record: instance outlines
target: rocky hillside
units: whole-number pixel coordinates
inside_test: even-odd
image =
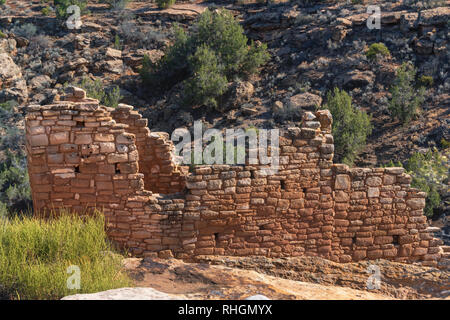
[[[137,72],[145,53],[156,62],[171,39],[171,27],[177,23],[187,28],[210,3],[180,3],[167,10],[158,10],[154,4],[147,2],[131,2],[123,9],[112,9],[106,4],[88,3],[90,14],[82,16],[83,24],[80,31],[69,32],[51,11],[45,16],[42,12],[46,5],[39,1],[8,0],[1,8],[0,25],[3,35],[0,39],[1,82],[0,101],[15,99],[22,103],[48,103],[58,98],[64,84],[80,82],[83,76],[99,78],[107,88],[118,84],[125,102],[141,107],[149,118],[151,128],[168,131],[180,126],[192,124],[193,120],[203,118],[209,125],[218,127],[259,125],[270,127],[286,125],[299,118],[279,119],[274,113],[287,105],[307,109],[326,101],[326,93],[336,86],[349,91],[355,105],[371,114],[374,129],[366,147],[355,164],[370,166],[379,165],[392,160],[406,160],[413,151],[440,145],[442,138],[450,141],[449,124],[450,86],[449,73],[448,26],[450,8],[445,6],[421,10],[419,18],[417,8],[397,2],[379,2],[382,14],[380,30],[371,30],[366,27],[367,14],[365,5],[347,4],[344,0],[329,4],[305,5],[303,1],[266,5],[221,3],[240,19],[248,37],[268,44],[271,60],[261,71],[260,75],[235,84],[228,97],[228,110],[220,113],[213,110],[187,110],[176,103],[179,87],[174,87],[164,92],[157,92],[142,84]],[[407,61],[414,62],[419,75],[432,76],[433,84],[428,88],[420,117],[404,126],[392,120],[387,109],[388,92],[400,64]],[[365,54],[369,44],[382,41],[389,49],[391,55],[373,63]]]

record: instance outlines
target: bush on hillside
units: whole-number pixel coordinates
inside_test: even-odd
[[[407,162],[405,167],[409,174],[413,177],[412,186],[418,188],[427,193],[426,206],[424,211],[427,216],[431,217],[434,213],[434,209],[438,207],[441,202],[440,193],[445,193],[448,187],[450,167],[450,149],[440,152],[436,149],[432,150],[429,150],[425,153],[414,153]]]
[[[162,9],[166,9],[174,5],[176,1],[177,0],[156,0],[156,2],[158,6],[158,8]]]
[[[117,107],[120,101],[123,97],[120,94],[120,89],[118,86],[114,86],[111,90],[105,90],[102,81],[99,79],[95,79],[93,80],[86,76],[82,78],[81,82],[72,84],[75,86],[77,86],[85,90],[88,97],[96,99],[103,105],[113,108]]]
[[[64,212],[61,216],[45,220],[28,217],[0,221],[0,296],[9,299],[59,299],[68,295],[80,293],[90,293],[123,287],[130,286],[131,282],[127,275],[121,271],[122,256],[114,252],[105,232],[104,217],[99,213],[93,216],[82,218]],[[80,272],[80,289],[72,288],[66,284],[73,284],[70,279],[77,267]]]
[[[30,210],[32,206],[31,195],[25,153],[25,142],[23,130],[18,128],[16,124],[21,121],[22,116],[16,109],[16,102],[11,101],[4,103],[0,103],[0,159],[0,207],[1,215],[11,215],[20,212],[26,212]]]
[[[335,88],[333,92],[329,92],[327,96],[327,102],[324,106],[325,109],[329,109],[333,117],[332,133],[334,137],[335,149],[335,153],[337,160],[350,165],[353,164],[354,160],[357,155],[365,146],[367,136],[371,134],[372,128],[370,121],[370,117],[364,112],[359,110],[352,105],[351,97],[343,90]]]
[[[410,63],[403,63],[397,72],[396,78],[393,85],[390,89],[391,99],[389,102],[389,109],[393,118],[398,120],[402,123],[406,123],[413,119],[418,114],[420,106],[424,101],[425,88],[421,87],[417,90],[414,86],[416,71],[415,67]]]
[[[367,58],[371,60],[375,59],[378,57],[376,56],[381,56],[385,57],[390,56],[390,52],[389,50],[384,43],[374,43],[372,44],[371,44],[367,52],[366,53]]]
[[[25,157],[21,158],[8,154],[6,160],[0,164],[0,202],[6,206],[9,216],[17,212],[22,213],[26,213],[32,208],[31,192],[29,184],[29,178],[27,170],[26,159]]]
[[[189,61],[194,75],[185,82],[186,91],[185,98],[188,103],[192,105],[205,105],[217,107],[216,96],[220,96],[226,91],[228,82],[226,77],[223,73],[223,66],[219,63],[219,59],[214,52],[206,46],[200,46],[193,56],[189,57]]]
[[[50,7],[47,6],[47,7],[42,8],[41,11],[42,15],[46,16],[50,15],[51,11]]]
[[[79,7],[80,9],[80,13],[83,14],[87,12],[87,7],[88,1],[86,0],[54,0],[54,4],[56,15],[58,19],[65,19],[72,15],[67,12],[67,8],[71,6],[71,5],[75,5]]]
[[[215,11],[206,10],[201,16],[188,34],[181,27],[174,27],[175,40],[173,45],[169,47],[162,59],[156,63],[152,63],[148,57],[144,59],[141,74],[145,84],[153,88],[167,89],[184,80],[185,88],[184,93],[186,105],[201,104],[206,104],[210,106],[218,106],[218,101],[227,88],[229,83],[238,77],[244,77],[256,72],[257,68],[266,62],[269,57],[266,44],[256,45],[253,41],[249,44],[242,27],[229,11],[225,10]]]
[[[433,77],[431,76],[422,75],[418,80],[418,84],[419,86],[428,87],[432,87],[434,82]]]

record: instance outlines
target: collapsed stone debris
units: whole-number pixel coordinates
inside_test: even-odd
[[[421,262],[431,265],[436,264],[442,256],[441,240],[433,238],[427,227],[424,211],[426,193],[410,187],[411,177],[401,168],[351,168],[342,164],[333,164],[334,143],[331,133],[332,117],[328,110],[306,114],[301,128],[289,128],[280,139],[280,167],[276,175],[260,175],[261,165],[226,165],[196,166],[190,174],[186,167],[176,166],[171,152],[174,147],[167,133],[151,132],[147,127],[147,120],[130,106],[121,104],[115,109],[99,105],[97,100],[86,98],[85,91],[73,87],[70,93],[63,101],[47,106],[29,105],[26,120],[26,133],[29,173],[35,212],[47,212],[64,208],[81,214],[99,208],[105,215],[108,234],[112,240],[136,255],[185,258],[189,259],[201,255],[216,255],[284,257],[306,255],[318,256],[340,262],[346,262],[380,258],[403,262]]]

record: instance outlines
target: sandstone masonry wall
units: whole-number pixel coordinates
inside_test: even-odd
[[[26,122],[28,165],[35,212],[65,208],[81,214],[87,210],[102,209],[106,217],[108,234],[114,241],[137,255],[154,255],[193,258],[198,255],[261,255],[271,257],[314,255],[342,262],[382,258],[404,262],[424,261],[429,264],[435,263],[441,256],[440,240],[433,239],[428,230],[423,212],[426,194],[410,187],[411,178],[401,168],[353,168],[332,162],[334,149],[330,113],[325,110],[306,114],[301,128],[290,128],[280,139],[280,166],[277,174],[261,175],[262,165],[226,165],[198,166],[189,174],[186,169],[175,165],[171,153],[173,146],[166,133],[151,133],[146,122],[131,106],[121,105],[115,109],[99,106],[97,101],[86,97],[83,91],[75,88],[65,101],[53,105],[29,107]]]
[[[168,134],[164,132],[152,132],[147,128],[148,120],[143,118],[138,112],[133,110],[132,106],[122,105],[111,112],[111,116],[116,122],[128,125],[127,132],[131,133],[135,135],[136,146],[139,153],[139,172],[144,173],[144,183],[145,189],[158,193],[174,193],[183,190],[185,185],[185,176],[187,173],[186,168],[175,165],[171,154],[173,147]]]

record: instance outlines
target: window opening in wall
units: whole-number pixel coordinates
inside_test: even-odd
[[[85,122],[83,121],[77,121],[76,123],[76,127],[81,128],[79,127],[84,127],[85,126]]]
[[[119,166],[119,165],[117,162],[115,165],[115,172],[116,174],[120,174],[121,172]]]
[[[280,184],[281,190],[285,190],[286,186],[286,184],[284,180],[280,180]]]
[[[74,172],[76,173],[80,173],[80,169],[78,165],[74,167]]]
[[[219,240],[219,233],[214,233],[214,238],[216,242]]]
[[[399,246],[399,236],[398,235],[394,235],[393,238],[393,244],[397,246],[398,244]]]

